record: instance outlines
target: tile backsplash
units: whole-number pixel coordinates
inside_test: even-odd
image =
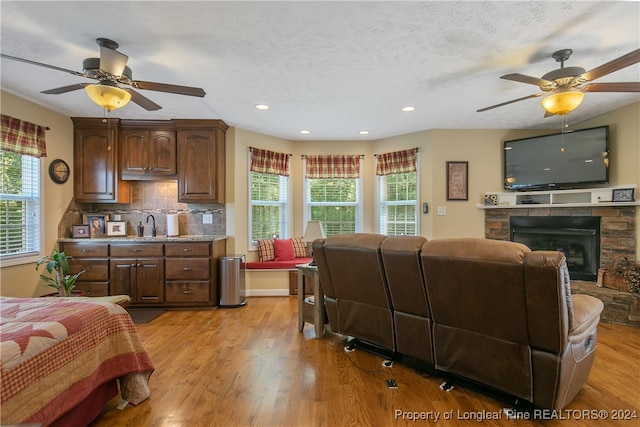
[[[84,224],[83,215],[96,213],[108,214],[111,221],[116,220],[114,215],[120,215],[120,221],[127,222],[127,235],[136,235],[138,224],[142,222],[145,236],[151,236],[152,221],[145,223],[150,213],[155,218],[157,235],[161,236],[167,234],[167,214],[174,213],[179,214],[179,235],[226,235],[224,204],[212,204],[178,203],[177,198],[177,181],[133,181],[132,186],[132,204],[78,203],[72,202],[59,224],[58,233],[59,237],[72,237],[72,224]],[[212,216],[212,224],[203,224],[203,217],[206,213]]]

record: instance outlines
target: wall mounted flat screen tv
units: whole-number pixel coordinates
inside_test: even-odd
[[[609,126],[598,127],[557,134],[514,140],[504,141],[504,189],[522,191],[577,188],[584,188],[586,185],[608,183],[609,177]]]

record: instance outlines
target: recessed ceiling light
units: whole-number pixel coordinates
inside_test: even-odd
[[[368,135],[369,133],[369,131],[367,130],[363,130],[359,131],[359,134],[362,135]]]
[[[404,108],[403,106],[401,110],[404,112],[411,112],[415,110],[415,107],[411,106],[405,106]]]
[[[268,105],[264,104],[259,104],[255,106],[256,109],[263,110],[268,110],[270,107]]]
[[[301,130],[300,133],[302,134],[306,134],[304,135],[309,134],[312,132],[308,130]]]

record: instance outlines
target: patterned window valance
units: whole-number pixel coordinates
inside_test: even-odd
[[[310,155],[304,157],[306,160],[306,170],[305,177],[315,179],[342,178],[350,179],[359,178],[360,166],[360,161],[361,155]]]
[[[2,114],[1,117],[1,125],[0,148],[5,151],[11,152],[23,155],[27,155],[39,158],[46,157],[45,127],[28,122]]]
[[[404,173],[414,172],[417,170],[416,165],[416,158],[417,148],[412,149],[386,153],[376,155],[377,160],[376,169],[376,175],[386,175]]]
[[[289,167],[289,163],[290,155],[286,153],[282,153],[256,148],[251,148],[251,163],[250,170],[253,172],[277,175],[286,176],[290,176]]]

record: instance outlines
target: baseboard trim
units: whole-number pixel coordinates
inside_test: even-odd
[[[250,297],[273,296],[289,296],[289,289],[255,289],[253,290],[246,290],[246,296]]]

